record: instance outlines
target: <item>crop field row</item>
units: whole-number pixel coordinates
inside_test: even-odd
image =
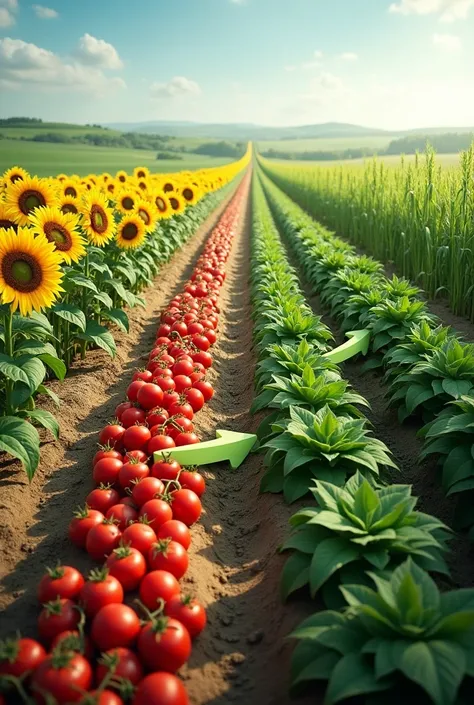
[[[1,572],[0,703],[37,705],[225,705],[229,703],[351,705],[470,705],[474,674],[474,566],[472,559],[474,480],[474,348],[431,310],[431,280],[449,276],[442,270],[420,270],[416,283],[410,269],[427,257],[414,228],[405,235],[413,245],[399,262],[388,193],[399,205],[397,228],[407,215],[400,205],[405,179],[412,179],[414,214],[446,227],[438,211],[459,182],[422,166],[389,176],[383,169],[362,175],[284,166],[252,156],[250,149],[242,160],[215,169],[152,175],[144,165],[126,173],[40,179],[16,167],[5,172],[0,217],[0,293],[4,323],[0,364],[2,387],[0,424]],[[461,217],[459,200],[450,212],[469,238],[469,193]],[[374,200],[368,226],[354,205],[367,208],[368,193]],[[382,263],[390,259],[396,274],[387,274]]]

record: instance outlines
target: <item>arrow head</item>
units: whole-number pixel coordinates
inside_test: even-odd
[[[346,337],[354,339],[358,341],[360,347],[359,352],[365,356],[368,352],[370,340],[370,329],[362,329],[355,331],[350,331],[346,333]]]
[[[228,443],[228,456],[232,469],[236,469],[241,465],[256,443],[258,438],[255,434],[251,434],[226,430],[216,430],[216,436]]]

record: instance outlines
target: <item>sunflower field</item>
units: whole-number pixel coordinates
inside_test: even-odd
[[[36,398],[42,394],[49,395],[58,405],[59,399],[44,383],[50,375],[62,380],[74,359],[79,355],[84,358],[89,347],[102,348],[113,357],[116,352],[113,329],[128,331],[129,323],[125,309],[143,305],[142,290],[152,282],[160,267],[208,214],[225,193],[225,188],[249,162],[249,152],[239,161],[222,167],[170,174],[151,174],[146,167],[136,167],[131,175],[122,170],[115,174],[92,174],[85,178],[60,174],[54,178],[37,178],[16,165],[7,170],[0,179],[0,386],[0,450],[20,460],[31,480],[38,465],[40,441],[36,426],[44,427],[58,438],[59,426],[51,412],[36,407]]]

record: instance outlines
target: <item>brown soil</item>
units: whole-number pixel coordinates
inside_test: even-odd
[[[259,495],[258,490],[262,466],[262,456],[252,454],[236,472],[221,463],[204,472],[207,480],[203,518],[193,529],[189,572],[183,580],[183,590],[192,591],[207,607],[208,627],[195,643],[190,662],[181,670],[193,705],[222,705],[233,702],[261,705],[288,705],[289,661],[292,647],[285,637],[315,605],[304,601],[285,606],[280,603],[278,586],[284,558],[276,552],[286,533],[287,520],[296,508],[286,506],[280,495]],[[185,248],[161,271],[156,289],[147,292],[147,308],[132,313],[130,336],[119,336],[117,360],[111,361],[100,352],[90,354],[84,363],[77,363],[66,383],[54,385],[64,402],[58,414],[62,429],[62,440],[43,445],[41,467],[30,487],[14,462],[1,471],[0,535],[2,632],[34,634],[38,608],[34,592],[45,566],[55,564],[58,559],[86,570],[92,565],[87,556],[67,540],[67,528],[73,509],[83,502],[91,486],[91,462],[98,432],[123,398],[133,370],[149,352],[161,309],[186,279],[209,229],[216,220],[215,214]],[[200,437],[214,437],[216,427],[252,432],[259,422],[248,414],[252,399],[255,360],[252,348],[249,285],[249,213],[245,223],[236,237],[220,302],[222,311],[218,343],[213,347],[214,366],[209,375],[216,389],[215,397],[197,419]]]

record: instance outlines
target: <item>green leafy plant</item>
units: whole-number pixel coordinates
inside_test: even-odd
[[[398,375],[409,370],[414,364],[423,360],[425,355],[439,349],[443,344],[447,342],[451,335],[451,331],[450,327],[444,327],[440,325],[433,328],[428,321],[422,321],[421,323],[414,325],[408,336],[407,341],[400,344],[389,350],[384,357],[383,364],[387,371],[385,375],[384,381],[389,382]]]
[[[272,430],[281,434],[266,443],[263,448],[266,449],[265,464],[268,469],[262,478],[261,491],[283,492],[286,501],[291,503],[307,494],[313,479],[325,480],[341,487],[348,475],[354,474],[358,469],[365,474],[379,476],[380,467],[387,466],[396,467],[390,457],[389,450],[380,440],[370,437],[365,419],[355,419],[344,416],[338,416],[326,405],[316,413],[297,407],[290,407],[290,419],[272,424]]]
[[[306,339],[302,339],[297,346],[272,344],[265,350],[265,357],[257,364],[256,375],[256,385],[258,390],[270,382],[274,375],[289,379],[293,374],[301,377],[306,366],[310,366],[313,370],[339,372],[339,367],[329,359],[323,356],[319,350],[319,346],[316,347]]]
[[[370,572],[375,588],[350,584],[340,588],[349,607],[343,612],[326,611],[317,613],[303,622],[291,635],[300,641],[293,654],[291,679],[293,693],[299,692],[301,687],[315,680],[328,681],[324,705],[333,705],[361,695],[373,705],[380,705],[395,695],[393,702],[408,702],[423,705],[457,705],[463,686],[469,694],[474,674],[474,589],[464,589],[441,593],[428,574],[409,558],[386,579]]]
[[[341,489],[328,482],[316,481],[315,487],[310,490],[318,506],[305,508],[294,514],[290,520],[293,532],[283,545],[282,550],[294,550],[285,565],[282,575],[282,595],[284,599],[295,590],[308,583],[313,598],[321,588],[327,606],[339,606],[338,584],[354,583],[363,584],[367,582],[365,572],[371,569],[382,575],[393,569],[409,556],[423,569],[447,574],[448,570],[443,555],[447,550],[446,542],[450,537],[449,529],[435,517],[414,510],[418,500],[411,495],[411,486],[394,484],[386,487],[375,487],[357,471]]]

